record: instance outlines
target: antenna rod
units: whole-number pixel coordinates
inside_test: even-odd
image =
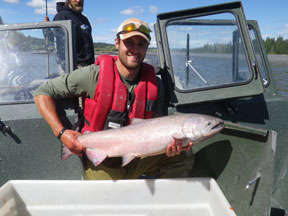
[[[190,36],[191,35],[187,34],[186,50],[186,86],[188,86],[189,82],[189,67],[187,63],[189,62],[190,54],[189,55],[190,51],[189,48],[190,50],[189,42],[190,42],[189,40]]]
[[[50,75],[49,74],[49,50],[48,45],[49,45],[48,41],[48,37],[46,34],[45,38],[46,48],[46,75],[48,79]],[[48,13],[47,0],[46,1],[46,16],[48,16]]]
[[[48,16],[48,9],[47,4],[47,0],[46,1],[46,16]]]

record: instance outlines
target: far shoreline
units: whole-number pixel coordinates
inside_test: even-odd
[[[286,54],[268,54],[267,57],[268,55],[268,59],[271,65],[276,65],[287,66],[288,68],[288,55]]]

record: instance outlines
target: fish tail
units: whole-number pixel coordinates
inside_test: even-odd
[[[70,155],[71,157],[72,153],[66,146],[65,147],[63,143],[61,143],[61,160],[66,160]]]

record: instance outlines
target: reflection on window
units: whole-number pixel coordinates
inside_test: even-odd
[[[64,31],[60,28],[56,28],[52,29],[41,29],[19,30],[4,30],[0,31],[0,103],[26,102],[30,102],[33,100],[32,95],[32,91],[49,79],[53,78],[66,71],[65,64],[65,39]],[[61,41],[61,46],[56,45],[58,41]]]
[[[181,90],[191,90],[236,84],[247,82],[251,77],[251,73],[249,70],[240,36],[234,15],[227,13],[210,16],[204,17],[200,19],[189,19],[175,20],[168,23],[167,28],[167,34],[175,82],[176,87]]]

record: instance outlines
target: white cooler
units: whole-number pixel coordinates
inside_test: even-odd
[[[161,215],[166,216],[184,216],[188,215],[199,216],[233,216],[235,213],[222,192],[215,180],[211,178],[189,178],[185,179],[130,180],[106,181],[87,181],[45,180],[15,180],[9,181],[0,188],[0,215],[3,216],[125,216],[157,216]]]

